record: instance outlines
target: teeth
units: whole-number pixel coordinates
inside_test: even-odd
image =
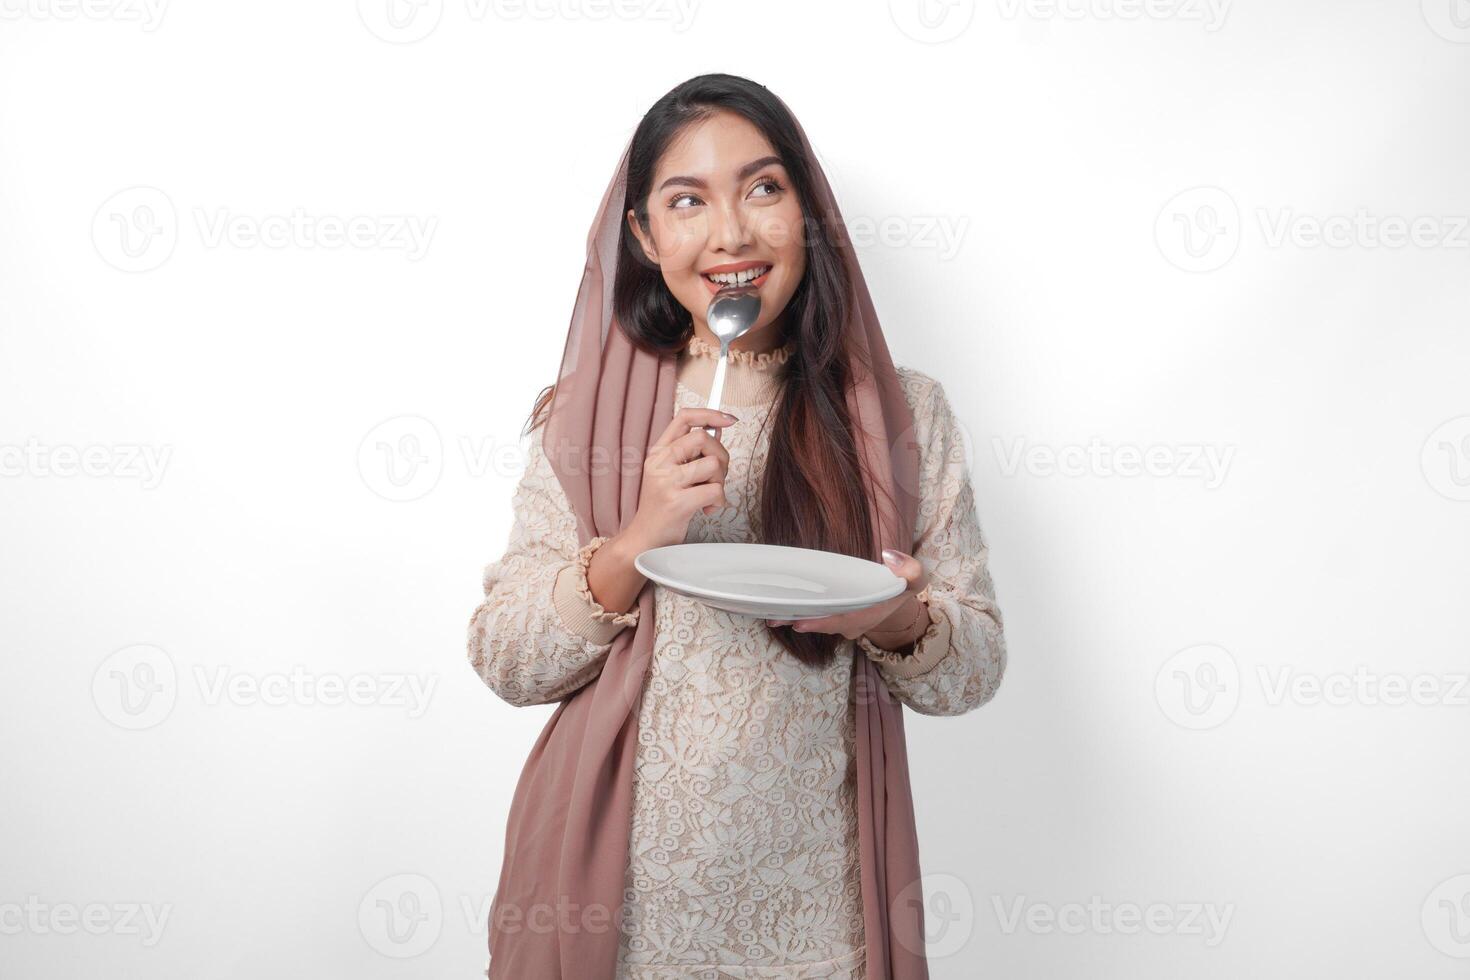
[[[707,275],[706,279],[723,285],[737,285],[749,282],[770,271],[771,266],[761,266],[735,273],[719,273]]]

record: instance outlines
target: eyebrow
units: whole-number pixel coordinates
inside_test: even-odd
[[[771,164],[781,164],[780,157],[773,155],[757,159],[746,164],[739,169],[736,175],[737,181],[742,181],[759,170]],[[677,184],[691,186],[703,189],[708,187],[707,182],[701,178],[688,176],[671,176],[660,184],[656,192],[660,192],[668,186]]]

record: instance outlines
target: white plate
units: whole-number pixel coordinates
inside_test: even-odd
[[[669,589],[721,609],[769,619],[806,619],[859,610],[896,596],[905,590],[907,582],[880,563],[841,554],[812,549],[754,543],[689,543],[648,549],[635,557],[635,567],[648,578]]]

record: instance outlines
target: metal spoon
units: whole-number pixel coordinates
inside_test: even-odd
[[[723,287],[712,299],[707,311],[707,322],[711,331],[720,341],[720,350],[707,407],[719,410],[730,343],[748,331],[758,319],[761,307],[761,299],[757,288],[749,284]],[[705,431],[712,436],[717,436],[717,428],[706,426]]]

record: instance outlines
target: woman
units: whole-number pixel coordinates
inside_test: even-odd
[[[1006,650],[957,425],[941,385],[918,370],[893,366],[831,190],[794,115],[763,86],[731,75],[704,75],[679,85],[650,108],[630,141],[589,235],[588,261],[557,383],[535,406],[529,464],[513,499],[516,519],[505,555],[485,570],[485,597],[469,625],[469,658],[487,685],[512,705],[560,702],[533,749],[516,789],[490,925],[490,978],[657,980],[730,977],[924,979],[922,898],[900,704],[927,715],[956,715],[988,702],[1002,677]],[[632,565],[641,550],[685,541],[764,541],[880,559],[908,583],[901,596],[857,612],[787,624],[727,613],[647,582]],[[705,407],[719,345],[704,317],[721,285],[749,280],[763,298],[758,322],[732,345],[721,413]]]

